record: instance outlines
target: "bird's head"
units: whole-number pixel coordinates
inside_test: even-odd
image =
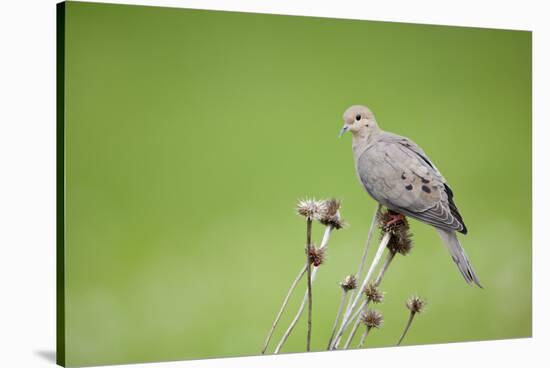
[[[350,131],[355,136],[359,136],[368,137],[371,132],[378,130],[378,125],[374,115],[368,107],[360,105],[353,105],[346,110],[343,115],[344,125],[340,131],[339,138],[347,131]]]

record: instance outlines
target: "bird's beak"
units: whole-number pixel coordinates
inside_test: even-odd
[[[348,126],[344,125],[340,131],[338,136],[339,138],[348,130]]]

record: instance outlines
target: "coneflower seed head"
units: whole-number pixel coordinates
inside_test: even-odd
[[[369,308],[366,312],[361,315],[361,322],[367,326],[369,328],[380,328],[383,324],[384,318],[383,320],[383,315],[379,312],[375,310]]]
[[[345,226],[345,222],[341,218],[339,210],[341,205],[339,200],[334,199],[323,200],[323,207],[325,211],[319,214],[319,220],[323,225],[327,226],[331,226],[335,229],[340,229]]]
[[[415,295],[409,298],[406,303],[406,307],[413,313],[421,313],[424,309],[426,305],[426,301]]]
[[[298,202],[297,209],[298,214],[307,218],[311,220],[315,219],[319,219],[322,213],[326,211],[324,203],[322,201],[318,201],[314,199],[303,199]]]
[[[344,279],[340,284],[341,288],[345,291],[347,292],[347,291],[355,289],[357,286],[357,280],[355,276],[353,275],[349,275],[344,278]]]
[[[369,283],[363,290],[368,300],[374,303],[380,303],[384,300],[384,295],[373,283]]]
[[[312,245],[309,249],[309,259],[312,264],[316,267],[320,266],[325,260],[325,249],[321,248],[316,248],[316,247]]]

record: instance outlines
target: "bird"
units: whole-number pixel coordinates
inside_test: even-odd
[[[450,186],[432,161],[420,147],[410,139],[381,129],[373,113],[368,107],[361,105],[354,105],[345,110],[343,116],[344,124],[339,133],[339,137],[349,131],[352,135],[352,148],[356,171],[359,181],[370,196],[381,205],[387,208],[393,216],[390,222],[396,222],[408,216],[435,228],[467,283],[473,285],[482,286],[464,249],[460,243],[456,233],[467,234],[467,228],[454,200],[454,194]]]

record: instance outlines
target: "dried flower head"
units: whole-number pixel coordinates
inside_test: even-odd
[[[408,223],[406,223],[406,226],[400,226],[398,231],[391,235],[390,239],[387,246],[390,251],[394,253],[398,253],[402,255],[408,255],[412,249],[413,245],[412,239],[412,235],[409,229]]]
[[[317,248],[313,245],[309,247],[309,259],[312,264],[316,267],[320,266],[325,260],[325,249],[323,248]]]
[[[363,291],[365,294],[368,300],[374,303],[380,303],[383,301],[384,297],[384,293],[377,288],[377,286],[372,283],[369,283],[364,289]]]
[[[426,305],[426,301],[415,295],[409,298],[406,303],[406,307],[412,312],[410,313],[421,313],[424,309]]]
[[[353,275],[349,275],[344,278],[344,279],[340,284],[341,288],[345,291],[347,292],[347,291],[355,289],[357,286],[357,280],[355,276]]]
[[[303,199],[298,202],[297,209],[298,214],[307,218],[311,220],[320,218],[321,214],[327,211],[326,210],[325,205],[323,201],[318,201],[314,199]]]
[[[383,235],[388,232],[391,236],[387,246],[390,251],[404,255],[406,255],[412,250],[412,233],[411,235],[409,224],[406,217],[390,210],[378,212],[378,223]]]
[[[361,318],[361,322],[367,326],[367,328],[379,328],[382,326],[384,319],[383,320],[383,315],[379,312],[375,310],[371,309],[369,309],[364,313],[362,313]]]
[[[339,200],[333,199],[323,200],[323,207],[325,211],[322,213],[320,213],[319,220],[323,225],[327,226],[331,226],[335,229],[340,229],[345,226],[345,222],[341,218],[339,210],[341,204]]]

